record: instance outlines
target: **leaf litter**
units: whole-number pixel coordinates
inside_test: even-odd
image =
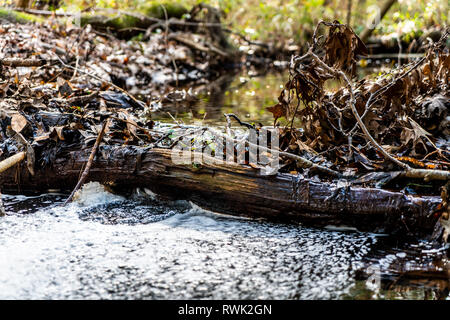
[[[336,21],[332,23],[320,22],[316,30],[309,52],[305,55],[292,57],[290,68],[290,77],[280,94],[278,104],[267,109],[274,114],[275,124],[280,117],[285,117],[291,125],[281,128],[281,149],[285,148],[299,155],[303,155],[355,178],[354,183],[361,183],[378,186],[400,176],[398,168],[440,170],[447,175],[450,168],[450,99],[449,81],[450,73],[450,54],[446,43],[449,33],[448,27],[439,42],[430,44],[424,57],[401,67],[390,70],[373,79],[355,79],[355,67],[358,57],[367,55],[367,49],[351,28]],[[339,82],[341,86],[333,91],[325,91],[325,83],[330,80]],[[317,36],[322,24],[329,30],[327,35]],[[300,120],[303,130],[291,127],[294,119]],[[354,110],[358,113],[367,132],[362,129],[356,118]],[[287,168],[291,173],[298,169],[294,162]]]

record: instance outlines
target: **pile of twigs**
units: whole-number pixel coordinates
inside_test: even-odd
[[[368,174],[358,181],[366,182],[382,180],[386,181],[396,177],[420,178],[426,180],[450,180],[450,143],[449,98],[450,56],[446,43],[450,29],[448,28],[439,42],[430,45],[425,56],[417,61],[383,74],[374,80],[365,79],[358,81],[353,80],[355,72],[356,56],[367,54],[367,49],[351,28],[338,22],[328,23],[323,21],[318,24],[309,51],[304,55],[291,58],[290,77],[280,95],[278,104],[268,109],[274,114],[275,120],[283,116],[290,119],[291,127],[284,130],[284,147],[292,151],[303,154],[318,155],[336,169],[345,172],[354,178],[363,174]],[[341,87],[333,92],[325,91],[326,81],[337,81]],[[292,127],[295,118],[299,118],[305,131],[301,133]],[[318,36],[320,25],[328,26],[329,32],[326,37]]]

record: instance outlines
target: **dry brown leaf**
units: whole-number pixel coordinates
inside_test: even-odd
[[[326,52],[325,57],[325,63],[333,67],[350,73],[353,75],[355,71],[356,59],[356,55],[367,55],[368,51],[364,44],[351,28],[345,25],[341,25],[337,27],[331,27],[325,45]],[[335,24],[340,22],[334,21]]]
[[[57,126],[59,127],[55,127],[50,130],[52,131],[53,129],[56,133],[60,141],[61,140],[65,140],[63,132],[64,126]]]
[[[11,123],[11,129],[17,133],[21,133],[23,130],[28,124],[28,122],[25,117],[19,114],[16,114],[12,116]]]
[[[45,133],[45,134],[38,136],[34,137],[34,141],[37,142],[46,140],[50,139],[50,133]]]
[[[254,169],[261,169],[261,166],[258,165],[254,163],[250,162],[249,165],[251,167]]]
[[[279,118],[284,116],[285,118],[287,111],[287,109],[285,105],[281,103],[279,103],[275,105],[270,107],[266,107],[268,108],[266,109],[272,113],[275,120],[275,121]]]

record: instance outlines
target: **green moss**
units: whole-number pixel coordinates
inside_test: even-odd
[[[117,15],[115,14],[95,15],[86,14],[81,16],[80,22],[82,27],[90,23],[94,27],[102,29],[110,29],[119,33],[120,37],[129,38],[135,36],[139,32],[131,29],[146,29],[149,25],[149,21],[145,21],[137,16],[135,16],[124,14]],[[149,17],[161,19],[165,19],[165,13],[163,7],[165,8],[168,18],[175,17],[180,18],[189,11],[185,7],[178,3],[163,2],[161,3],[151,2],[142,6],[137,13]]]
[[[23,23],[38,22],[42,22],[45,20],[37,16],[17,11],[0,8],[0,19],[2,20],[6,20],[15,23]]]
[[[120,30],[124,29],[133,28],[145,27],[142,20],[137,17],[126,15],[124,14],[119,16],[115,15],[85,15],[81,16],[80,21],[81,26],[86,26],[84,25],[90,24],[94,26],[100,26],[106,28],[110,28],[116,30]]]
[[[127,15],[120,15],[119,17],[113,18],[109,20],[108,21],[114,29],[119,30],[131,28],[137,28],[142,26],[142,20],[136,17]]]
[[[182,18],[183,15],[189,13],[188,9],[179,3],[173,2],[158,2],[152,1],[143,5],[139,10],[140,11],[147,16],[156,18],[161,19],[165,19],[165,15],[164,8],[167,13],[168,18],[174,17],[175,18]]]

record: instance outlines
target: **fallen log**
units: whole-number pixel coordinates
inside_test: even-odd
[[[13,167],[25,159],[26,154],[25,152],[21,152],[4,160],[0,162],[0,174],[5,171]],[[6,215],[1,196],[1,191],[0,193],[0,216],[4,216]]]
[[[0,59],[0,67],[2,66],[17,67],[37,67],[42,66],[48,64],[53,64],[58,62],[57,60],[35,59],[31,59],[11,58],[6,58],[4,59]]]
[[[142,148],[131,146],[109,146],[101,145],[91,168],[87,181],[97,181],[111,186],[116,189],[129,190],[136,187],[146,187],[155,192],[177,198],[188,199],[207,209],[223,213],[280,221],[299,222],[310,225],[347,225],[356,227],[361,230],[407,235],[411,234],[423,236],[431,233],[438,219],[432,214],[441,201],[440,197],[434,196],[416,197],[397,192],[371,188],[358,188],[346,185],[342,187],[330,182],[318,182],[291,174],[279,173],[273,176],[262,175],[258,169],[237,164],[215,164],[210,161],[200,165],[175,164],[171,158],[171,150],[156,148]],[[0,175],[0,185],[4,191],[20,192],[53,189],[69,190],[77,184],[81,172],[91,153],[91,147],[68,148],[57,148],[56,159],[51,166],[35,170],[35,176],[30,175],[24,164],[20,165],[19,175],[13,170],[9,169]]]

